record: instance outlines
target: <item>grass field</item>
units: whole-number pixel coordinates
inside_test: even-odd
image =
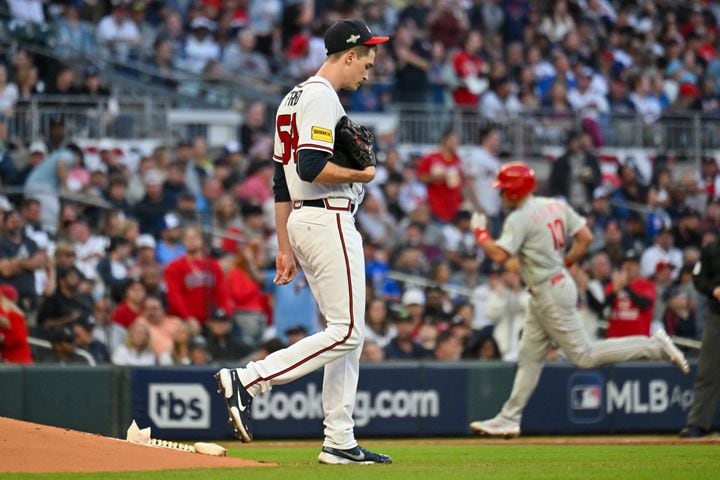
[[[644,479],[660,480],[673,479],[687,479],[696,480],[720,478],[720,444],[673,444],[651,445],[626,444],[604,445],[569,444],[546,445],[530,444],[509,441],[505,443],[484,443],[477,440],[439,440],[397,441],[388,440],[363,442],[364,446],[391,455],[395,463],[391,465],[363,466],[320,466],[317,462],[318,447],[307,442],[256,442],[247,447],[228,443],[229,455],[279,464],[277,468],[252,468],[217,470],[188,470],[157,472],[78,474],[0,474],[3,480],[51,478],[56,479],[109,479],[166,480],[201,479],[241,480],[264,479],[366,479],[377,480],[468,479],[521,480],[562,478],[587,480],[596,479],[629,480]]]

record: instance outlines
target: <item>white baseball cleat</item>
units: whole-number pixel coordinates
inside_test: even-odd
[[[684,354],[676,347],[664,329],[659,329],[654,333],[653,337],[659,342],[664,352],[669,358],[670,361],[674,364],[685,374],[689,374],[689,366]]]
[[[519,437],[521,432],[519,423],[506,419],[500,416],[496,416],[495,418],[483,421],[475,421],[469,424],[471,430],[477,435],[496,437],[502,437],[507,439]]]

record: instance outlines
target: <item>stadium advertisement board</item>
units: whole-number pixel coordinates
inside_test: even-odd
[[[621,366],[607,367],[595,370],[581,371],[565,364],[547,366],[544,370],[537,389],[525,411],[521,427],[523,432],[530,434],[568,433],[655,432],[667,431],[677,432],[684,426],[692,400],[696,366],[692,366],[690,375],[683,375],[676,369],[663,364],[641,363],[629,363]],[[714,424],[717,428],[720,424],[720,415],[716,415]]]
[[[677,432],[683,427],[691,401],[695,367],[687,377],[665,364],[636,363],[585,371],[579,370],[566,363],[546,365],[537,388],[524,413],[521,430],[526,434],[640,432]],[[400,363],[362,366],[354,414],[357,436],[453,436],[469,434],[468,423],[473,420],[487,418],[495,414],[509,394],[514,365],[499,363]],[[232,437],[223,402],[215,392],[214,368],[139,368],[132,371],[132,415],[142,427],[151,425],[155,437],[169,439],[186,439]],[[277,387],[253,401],[253,426],[256,438],[320,438],[323,431],[322,394],[322,371],[318,371],[289,384]],[[715,428],[720,427],[720,414],[715,420]]]
[[[413,364],[364,367],[358,387],[354,416],[358,436],[461,435],[467,433],[468,369],[458,363],[454,366]],[[216,369],[194,368],[145,368],[133,370],[132,412],[139,425],[152,427],[154,436],[166,439],[185,438],[189,439],[231,436],[223,402],[215,392],[216,388],[212,375]],[[323,430],[322,393],[322,372],[318,371],[289,384],[276,387],[268,393],[259,395],[253,403],[253,426],[255,438],[303,437],[320,437]]]
[[[190,368],[134,368],[131,375],[132,393],[131,397],[132,407],[132,416],[141,427],[152,427],[153,437],[165,439],[200,439],[231,435],[232,431],[224,418],[220,418],[219,413],[224,410],[223,402],[215,392],[217,387],[212,375],[215,370]]]

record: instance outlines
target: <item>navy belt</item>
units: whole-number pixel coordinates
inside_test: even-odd
[[[334,206],[330,205],[329,199],[316,199],[297,201],[293,201],[293,209],[299,209],[303,207],[307,207],[324,208],[329,210],[346,211],[354,211],[355,203],[348,199],[340,198],[334,198],[333,202],[340,200],[344,200],[347,205]]]

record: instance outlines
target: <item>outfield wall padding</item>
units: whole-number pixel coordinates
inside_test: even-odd
[[[128,416],[121,418],[122,409],[120,400],[124,397],[127,404],[127,385],[123,386],[119,379],[126,374],[119,370],[109,366],[90,367],[86,366],[38,366],[27,367],[0,367],[0,415],[43,424],[114,436],[119,436],[120,422],[126,423]]]
[[[149,367],[145,368],[32,366],[28,367],[0,366],[0,415],[30,421],[118,437],[122,436],[133,417],[142,427],[151,426],[155,437],[166,439],[231,438],[232,431],[228,424],[223,400],[216,394],[216,384],[212,377],[217,367]],[[544,369],[538,388],[529,403],[522,421],[522,432],[529,434],[556,434],[647,432],[677,432],[684,424],[691,401],[696,367],[686,376],[668,364],[636,362],[587,371],[578,370],[566,363],[552,363]],[[468,422],[491,417],[500,409],[512,387],[515,364],[499,362],[450,363],[399,362],[362,366],[355,410],[355,427],[358,437],[469,436]],[[256,438],[319,438],[323,434],[321,394],[322,371],[318,371],[287,385],[279,386],[255,399],[253,406],[253,425]],[[714,426],[720,429],[720,415],[716,415]]]
[[[24,418],[23,404],[24,394],[24,380],[23,382],[24,370],[22,367],[8,366],[0,366],[0,416],[15,418]]]

